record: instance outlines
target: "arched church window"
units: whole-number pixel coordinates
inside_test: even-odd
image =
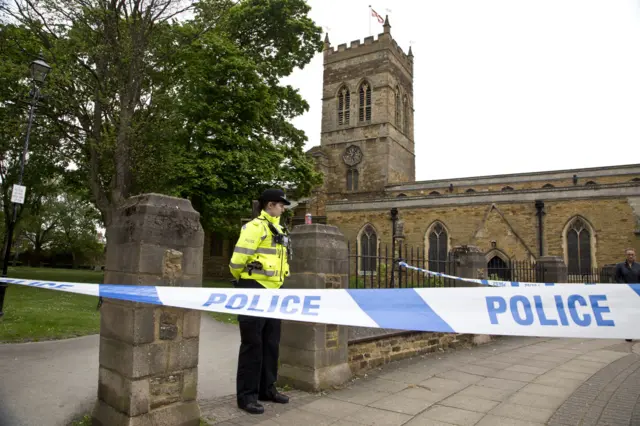
[[[401,115],[402,110],[401,109],[401,102],[400,91],[398,87],[396,85],[395,94],[395,123],[397,128],[400,128],[402,122]]]
[[[347,190],[350,191],[356,191],[358,190],[359,182],[359,174],[358,170],[354,168],[350,168],[347,172]]]
[[[361,255],[360,268],[360,272],[371,273],[376,271],[377,243],[377,235],[375,229],[370,225],[366,225],[361,234],[360,239],[360,249]]]
[[[345,86],[340,89],[338,96],[338,125],[348,125],[350,120],[350,93],[347,87]]]
[[[432,228],[428,236],[429,248],[428,252],[429,270],[437,272],[445,272],[448,249],[448,237],[447,232],[443,225],[438,221]]]
[[[577,217],[573,221],[569,227],[566,237],[568,268],[568,273],[574,275],[590,274],[591,270],[591,234],[589,228],[581,218]]]
[[[360,85],[359,92],[359,122],[367,121],[371,121],[371,99],[371,88],[369,82],[364,82]]]

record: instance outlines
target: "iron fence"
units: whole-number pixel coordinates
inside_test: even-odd
[[[385,244],[376,244],[374,249],[363,252],[357,243],[348,242],[349,258],[348,265],[349,284],[350,288],[404,288],[427,287],[453,287],[466,285],[453,279],[433,276],[424,272],[399,267],[398,262],[402,260],[413,266],[431,271],[459,277],[460,268],[452,252],[447,253],[442,259],[429,259],[429,255],[424,249],[411,247],[401,244],[396,247]],[[545,269],[542,264],[532,261],[505,260],[495,257],[487,262],[486,269],[486,278],[491,280],[529,282],[547,282],[545,278]],[[614,265],[606,265],[601,268],[595,268],[580,274],[569,273],[567,283],[614,283]]]
[[[487,279],[492,280],[527,282],[545,282],[545,271],[543,267],[535,262],[511,260],[505,261],[497,257],[493,257],[487,264]]]
[[[580,271],[580,273],[576,273],[573,271],[569,271],[568,276],[568,282],[571,283],[615,283],[614,274],[615,265],[606,265],[601,268],[591,268],[587,270]]]
[[[424,251],[419,248],[410,248],[404,245],[392,246],[382,244],[377,248],[376,253],[360,252],[359,244],[348,242],[349,258],[349,267],[348,271],[350,288],[402,288],[425,287],[454,287],[456,281],[448,278],[436,277],[423,272],[398,267],[398,261],[402,260],[413,266],[450,275],[456,275],[456,263],[452,254],[448,253],[445,259],[429,261]],[[398,250],[396,256],[392,255],[394,250]]]

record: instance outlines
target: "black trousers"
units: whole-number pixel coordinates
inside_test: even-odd
[[[238,317],[241,339],[238,362],[237,377],[237,402],[239,406],[245,406],[249,403],[274,395],[276,391],[275,383],[277,379],[280,337],[281,333],[281,320],[240,315]],[[237,287],[242,288],[265,288],[253,280],[240,280]]]

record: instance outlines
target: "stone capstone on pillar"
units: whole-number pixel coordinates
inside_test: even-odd
[[[465,245],[453,247],[453,252],[452,250],[455,263],[455,275],[463,278],[488,279],[487,272],[487,263],[484,253],[476,246]],[[455,287],[476,287],[482,285],[461,281],[456,281]]]
[[[289,384],[299,389],[310,391],[316,391],[345,383],[352,375],[348,361],[348,328],[343,326],[303,322],[283,321],[280,349],[280,359],[281,365],[278,384]],[[348,289],[348,252],[345,238],[336,226],[313,224],[295,226],[291,232],[293,255],[291,262],[291,275],[283,285],[287,288],[310,289]]]
[[[147,425],[198,426],[200,422],[200,410],[196,400],[197,392],[200,311],[189,310],[142,303],[105,299],[101,308],[98,397],[92,416],[93,426],[128,426]],[[202,262],[204,235],[198,214],[187,200],[155,194],[145,194],[128,199],[117,212],[112,223],[107,229],[107,250],[104,282],[110,284],[186,287],[200,287],[202,283]],[[142,301],[159,300],[156,292],[144,293]]]
[[[567,268],[562,258],[558,256],[542,256],[537,259],[537,271],[541,276],[538,278],[547,283],[567,283],[568,279],[568,275]]]

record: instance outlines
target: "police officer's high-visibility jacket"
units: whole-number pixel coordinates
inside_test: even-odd
[[[268,221],[282,234],[283,230],[279,223],[279,218],[272,217],[263,210],[259,216],[243,226],[229,265],[231,273],[236,279],[252,279],[269,289],[276,289],[281,287],[285,279],[289,274],[289,267],[286,248],[281,244],[277,244],[274,240],[274,235],[269,228]],[[262,270],[253,269],[250,276],[247,264],[255,261],[260,262],[262,266]]]

